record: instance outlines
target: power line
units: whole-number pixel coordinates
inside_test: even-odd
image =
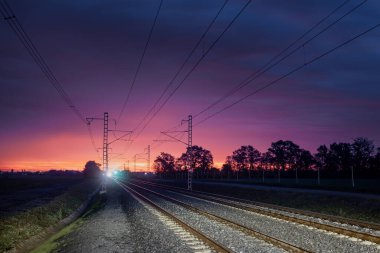
[[[188,62],[194,54],[196,50],[204,39],[224,9],[229,0],[225,0],[220,8],[201,36],[190,52],[187,56],[185,60],[176,72],[161,94],[150,109],[149,110],[144,116],[143,118],[137,125],[133,130],[133,132],[136,132],[137,130],[141,125],[148,117],[156,107],[158,104],[162,99],[184,68]],[[152,119],[150,119],[147,124],[146,123],[140,132],[136,135],[135,139],[137,139],[145,129]],[[133,143],[129,143],[130,146]]]
[[[91,127],[91,125],[89,124],[87,124],[87,128],[91,141],[91,143],[94,149],[98,156],[99,160],[102,160],[98,151],[98,149],[95,142],[93,134]]]
[[[346,0],[318,22],[314,25],[307,31],[289,45],[258,70],[253,73],[228,92],[223,96],[193,116],[195,118],[206,112],[214,107],[243,88],[250,84],[259,77],[276,66],[283,61],[294,54],[299,50],[303,48],[313,40],[329,29],[341,20],[353,12],[369,0],[365,0],[363,1],[351,9],[343,15],[331,23],[309,39],[294,49],[289,53],[279,59],[280,60],[274,61],[300,41],[321,24],[333,14],[347,4],[351,0]]]
[[[183,84],[200,63],[208,54],[211,50],[229,29],[232,25],[244,11],[249,5],[252,1],[253,0],[248,0],[245,4],[239,11],[225,28],[202,55],[195,64],[190,70],[178,84],[165,100],[153,114],[146,123],[137,135],[139,136],[145,129],[153,119],[161,110],[175,93]]]
[[[305,42],[300,46],[291,51],[290,53],[275,62],[274,61],[299,42],[314,30],[335,13],[352,0],[345,0],[339,5],[305,32],[299,37],[282,50],[269,60],[269,61],[256,71],[254,72],[220,98],[193,116],[195,118],[206,112],[218,104],[222,102],[227,98],[246,86],[263,74],[268,71],[281,62],[292,55],[322,33],[326,31],[335,24],[343,18],[351,13],[358,8],[368,0],[363,1],[357,5],[342,16],[326,27],[321,31]]]
[[[86,121],[84,116],[74,104],[73,102],[49,67],[28,35],[17,18],[7,1],[3,0],[0,4],[0,11],[4,18],[15,33],[21,42],[28,52],[32,57],[35,62],[45,76],[50,82],[59,94],[60,96],[72,111],[82,122],[86,124]]]
[[[218,18],[222,12],[229,0],[225,0],[212,20],[208,25],[206,29],[201,36],[190,52],[187,56],[185,60],[176,72],[172,79],[170,81],[165,88],[161,94],[150,109],[145,115],[135,128],[134,131],[136,131],[140,126],[147,118],[150,114],[153,111],[164,96],[177,78],[180,73],[181,73],[185,66],[191,58],[196,51],[196,50],[204,39],[207,34]]]
[[[140,71],[142,63],[144,58],[149,44],[154,30],[155,26],[157,22],[158,17],[162,6],[163,0],[160,0],[159,6],[156,13],[153,24],[152,25],[150,29],[148,37],[146,42],[144,48],[143,52],[139,60],[139,62],[135,73],[134,74],[133,80],[129,89],[127,95],[126,99],[125,99],[118,117],[117,121],[119,121],[126,107],[129,100],[134,86],[138,75]]]
[[[297,67],[278,78],[268,83],[262,87],[250,93],[236,101],[212,114],[203,119],[195,124],[195,126],[197,126],[228,109],[235,105],[252,96],[260,92],[269,87],[274,85],[278,82],[287,77],[309,65],[330,54],[336,50],[344,46],[357,39],[380,26],[380,23],[379,23],[347,40],[335,47],[323,53],[312,59]]]
[[[32,58],[45,76],[56,90],[60,96],[71,110],[81,121],[87,125],[85,118],[79,109],[75,105],[72,100],[64,89],[61,84],[57,79],[38,50],[35,45],[30,38],[17,18],[14,12],[6,0],[2,0],[4,1],[0,1],[0,11],[3,17],[7,22],[22,44],[26,49]],[[87,126],[88,133],[93,147],[98,156],[99,155],[90,126]]]

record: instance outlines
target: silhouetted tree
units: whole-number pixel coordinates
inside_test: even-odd
[[[183,179],[187,171],[186,162],[187,156],[183,154],[182,155],[181,157],[176,159],[175,162],[175,167],[176,175],[179,174],[181,179]]]
[[[303,149],[299,149],[296,155],[295,163],[294,168],[295,166],[296,178],[296,183],[298,183],[298,170],[302,171],[306,171],[311,169],[315,164],[315,162],[314,158],[310,152],[310,151]]]
[[[86,177],[97,177],[101,175],[101,171],[100,168],[101,164],[97,163],[94,161],[88,161],[85,165],[85,167],[83,171],[83,175]]]
[[[318,175],[318,184],[322,174],[326,177],[335,176],[341,177],[350,175],[352,178],[352,184],[354,188],[354,179],[357,175],[364,176],[380,176],[380,148],[376,148],[377,152],[375,155],[375,147],[373,142],[363,137],[355,138],[352,144],[348,143],[333,143],[328,146],[324,145],[319,146],[314,156],[308,150],[302,149],[296,144],[288,140],[281,140],[272,143],[267,152],[261,154],[257,149],[250,145],[242,146],[233,152],[231,156],[227,156],[225,161],[220,171],[213,167],[213,157],[210,151],[199,146],[194,146],[188,149],[177,160],[171,155],[163,152],[155,161],[154,167],[158,174],[163,173],[177,178],[179,174],[183,179],[189,168],[193,169],[196,178],[207,177],[211,177],[215,178],[219,175],[223,178],[229,178],[234,175],[239,179],[240,175],[251,178],[252,172],[261,171],[264,182],[265,174],[273,177],[277,173],[278,181],[280,182],[282,172],[286,176],[293,176],[294,172],[297,183],[301,172],[304,177],[314,176],[314,170],[317,169]]]
[[[351,170],[352,162],[352,149],[350,144],[348,143],[332,143],[330,146],[330,150],[328,158],[329,164],[335,172],[341,173],[339,172],[346,174]]]
[[[380,147],[378,148],[377,149],[376,155],[372,158],[371,166],[373,168],[370,170],[374,173],[372,174],[379,176],[380,174]]]
[[[246,165],[245,163],[246,159],[246,155],[243,149],[242,150],[241,148],[234,151],[233,150],[232,158],[233,164],[233,168],[236,173],[236,177],[237,181],[239,179],[239,175],[242,171],[246,169]]]
[[[285,171],[287,167],[289,168],[293,168],[300,150],[299,146],[295,144],[291,141],[286,141],[280,140],[272,143],[270,148],[268,150],[269,153],[272,158],[272,161],[276,167],[278,171],[278,179],[279,183],[280,181],[281,176],[280,175],[281,171]]]
[[[314,157],[315,157],[316,164],[318,168],[320,171],[327,170],[328,165],[329,153],[329,149],[325,146],[327,145],[322,145],[317,148],[317,152]]]
[[[227,177],[227,179],[229,179],[231,174],[232,174],[233,170],[233,163],[232,158],[231,156],[227,156],[226,159],[225,163],[222,166],[221,173]]]
[[[189,166],[192,168],[194,173],[197,178],[208,175],[213,164],[213,157],[210,151],[199,146],[194,145],[190,148],[187,148],[186,153],[183,153],[180,158],[178,158],[177,164],[186,165],[187,170]]]
[[[312,168],[315,164],[315,160],[310,151],[304,149],[300,149],[298,155],[296,162],[296,165],[299,169],[304,170],[308,170]]]
[[[238,172],[245,171],[249,172],[248,173],[248,177],[251,178],[251,173],[254,168],[257,168],[259,163],[260,163],[261,153],[256,149],[250,145],[246,146],[242,146],[238,149],[233,152],[232,157],[233,160],[237,168],[236,168]]]
[[[363,172],[363,175],[364,174],[370,170],[371,166],[370,162],[375,149],[373,142],[367,139],[368,138],[359,137],[355,139],[352,145],[352,154],[354,170],[358,172],[358,173]]]
[[[260,166],[262,170],[262,180],[264,183],[265,179],[265,171],[270,171],[272,169],[273,163],[274,158],[270,152],[266,152],[261,154],[260,162]]]
[[[171,154],[163,152],[160,152],[162,153],[158,156],[156,158],[154,161],[154,165],[153,165],[156,172],[156,173],[161,174],[173,176],[175,167],[175,158]]]

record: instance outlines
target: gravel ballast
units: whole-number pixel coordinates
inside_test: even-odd
[[[190,248],[175,234],[171,228],[160,219],[152,208],[137,200],[118,185],[113,184],[108,187],[107,196],[107,202],[103,208],[87,218],[84,219],[84,223],[77,229],[59,240],[57,252],[69,253],[76,252],[161,252],[182,252],[180,253],[195,252]]]
[[[353,238],[349,238],[344,236],[328,233],[325,231],[298,224],[296,223],[288,222],[278,219],[234,208],[187,196],[160,189],[154,189],[158,191],[201,209],[216,215],[218,215],[261,232],[283,240],[311,251],[320,252],[380,252],[380,248],[379,245],[363,241],[357,241]]]
[[[148,194],[143,194],[145,195],[161,207],[173,214],[178,218],[199,231],[203,233],[215,241],[219,242],[224,246],[235,252],[266,252],[270,253],[281,252],[285,252],[285,251],[272,245],[265,242],[249,236],[239,231],[237,231],[224,224],[219,223],[208,219],[200,215],[194,213],[172,203],[159,198],[154,195]]]

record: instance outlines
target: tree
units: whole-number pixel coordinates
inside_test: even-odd
[[[350,171],[352,163],[352,148],[350,144],[348,143],[333,143],[330,145],[329,160],[329,165],[336,171],[345,173]]]
[[[315,154],[315,158],[316,164],[318,168],[318,169],[322,170],[326,170],[328,165],[329,154],[329,150],[326,145],[322,145],[317,148],[317,153]]]
[[[181,157],[176,159],[175,162],[175,169],[176,175],[179,174],[181,178],[181,180],[184,176],[185,172],[187,172],[186,161],[185,163],[186,159],[185,158],[181,156]]]
[[[304,149],[300,149],[298,153],[297,154],[296,162],[295,163],[296,167],[302,170],[309,170],[315,164],[315,160],[310,151]]]
[[[227,156],[226,159],[225,163],[222,166],[221,173],[225,175],[227,175],[227,179],[229,179],[233,169],[233,161],[231,156]]]
[[[296,181],[297,185],[298,183],[298,169],[305,171],[311,169],[311,168],[315,163],[314,157],[311,155],[310,151],[303,149],[299,149],[296,155],[295,163]]]
[[[85,167],[83,171],[83,175],[86,177],[91,177],[89,178],[96,177],[97,177],[101,175],[101,171],[100,168],[101,164],[97,163],[94,161],[88,161],[85,165]]]
[[[377,150],[376,154],[372,159],[371,165],[371,169],[374,175],[380,175],[380,147],[378,147]]]
[[[153,166],[157,174],[161,174],[172,175],[174,171],[175,167],[175,158],[171,154],[163,152],[161,152],[161,154],[155,158],[157,159],[154,160],[154,165]]]
[[[367,139],[368,138],[359,137],[355,139],[352,145],[352,154],[354,170],[358,172],[362,171],[363,172],[367,172],[370,168],[370,162],[375,149],[373,142]]]
[[[299,154],[300,150],[299,146],[295,144],[291,141],[286,141],[280,140],[272,143],[270,148],[268,150],[269,154],[272,158],[272,160],[278,171],[278,180],[280,183],[280,173],[281,171],[285,171],[286,168],[294,168],[297,158],[297,154]]]
[[[271,153],[270,152],[266,152],[261,154],[260,163],[260,164],[262,171],[262,180],[264,183],[265,179],[265,170],[269,171],[270,170],[271,170],[273,163],[273,157]]]
[[[233,168],[236,172],[236,178],[238,181],[239,177],[239,173],[246,169],[245,164],[246,159],[246,155],[243,149],[242,150],[241,148],[234,151],[233,150],[232,159],[233,163]]]
[[[242,146],[238,149],[233,152],[232,157],[233,160],[236,166],[236,169],[238,173],[242,171],[247,171],[248,173],[248,177],[251,178],[251,174],[252,170],[256,167],[257,169],[258,164],[260,161],[261,153],[256,149],[250,145],[246,146]]]
[[[199,177],[199,174],[203,176],[207,175],[212,167],[213,165],[213,157],[210,151],[199,146],[193,145],[195,146],[190,147],[187,148],[187,152],[181,155],[182,156],[178,159],[181,159],[183,163],[187,164],[188,159],[189,157],[190,162],[190,166],[191,166],[198,177]]]
[[[317,152],[314,156],[314,158],[317,168],[317,179],[318,185],[320,185],[320,181],[321,171],[324,171],[328,169],[329,150],[326,145],[322,145],[317,148]]]

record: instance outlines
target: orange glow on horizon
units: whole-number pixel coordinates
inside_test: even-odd
[[[16,171],[20,171],[24,170],[29,171],[38,171],[59,170],[75,170],[79,171],[83,170],[85,163],[86,162],[80,161],[71,161],[67,162],[59,161],[46,162],[42,161],[9,161],[1,164],[0,171],[8,171],[12,169]]]

